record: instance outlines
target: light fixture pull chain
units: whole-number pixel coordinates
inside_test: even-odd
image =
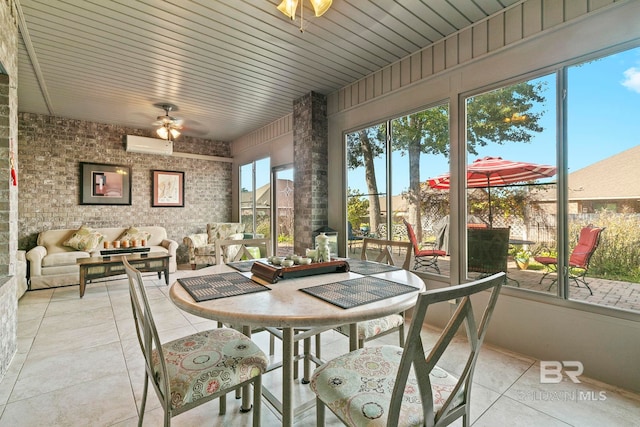
[[[300,32],[303,33],[304,33],[303,22],[303,16],[304,4],[304,0],[300,3],[301,9],[300,18],[301,16],[300,25]]]

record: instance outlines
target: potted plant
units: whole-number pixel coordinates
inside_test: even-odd
[[[531,255],[531,253],[528,249],[520,248],[515,252],[513,256],[517,267],[521,270],[525,270],[528,268]]]

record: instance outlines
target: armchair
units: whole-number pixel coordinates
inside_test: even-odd
[[[244,224],[238,223],[211,223],[207,225],[207,232],[188,235],[183,239],[183,243],[187,246],[189,259],[192,269],[195,269],[198,264],[213,265],[217,264],[216,249],[216,241],[220,239],[225,240],[233,239],[237,240],[245,238],[244,229]],[[250,238],[254,237],[251,234]]]

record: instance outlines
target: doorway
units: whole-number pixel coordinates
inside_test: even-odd
[[[273,204],[274,208],[273,213],[275,217],[273,222],[274,226],[273,235],[275,236],[274,243],[274,253],[280,256],[290,255],[294,253],[294,169],[292,164],[279,167],[273,168],[273,180],[275,191],[273,191]]]

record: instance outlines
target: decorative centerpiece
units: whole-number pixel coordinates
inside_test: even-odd
[[[308,276],[321,274],[346,272],[350,271],[350,267],[348,263],[345,259],[336,259],[332,261],[320,263],[311,263],[287,266],[275,265],[259,261],[254,262],[251,268],[252,280],[264,284],[275,284],[278,280],[283,279]]]
[[[329,241],[328,235],[327,237],[325,233],[320,233],[316,238],[316,258],[317,262],[327,262],[331,261]]]

